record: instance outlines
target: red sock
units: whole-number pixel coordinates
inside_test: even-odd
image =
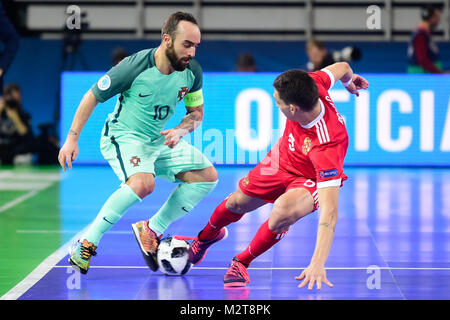
[[[213,239],[220,232],[221,228],[239,220],[244,214],[238,214],[231,211],[227,209],[225,205],[228,198],[219,204],[213,213],[208,223],[200,233],[198,238],[203,241],[207,241]]]
[[[274,245],[281,240],[281,239],[287,231],[280,233],[276,233],[270,230],[268,226],[268,220],[264,223],[263,223],[252,240],[249,246],[242,252],[235,256],[238,260],[248,266],[254,259],[268,250]]]

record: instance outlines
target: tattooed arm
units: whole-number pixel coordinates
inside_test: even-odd
[[[175,128],[162,131],[161,132],[162,135],[165,135],[166,141],[163,143],[167,145],[171,148],[175,147],[183,136],[195,130],[201,124],[203,117],[204,106],[202,103],[200,106],[194,107],[186,107],[187,113],[183,118],[180,124]]]

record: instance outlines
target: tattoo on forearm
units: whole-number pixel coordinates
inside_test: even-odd
[[[203,115],[201,111],[200,110],[198,111],[190,112],[185,116],[189,119],[195,121],[200,121],[202,119]]]
[[[195,130],[200,124],[203,116],[202,112],[197,111],[193,111],[186,114],[182,121],[181,126],[180,124],[181,127],[189,130],[190,131]]]
[[[322,222],[323,223],[319,223],[319,227],[322,226],[329,228],[330,228],[334,231],[332,232],[335,232],[335,227],[333,227],[330,223]]]
[[[68,134],[71,135],[75,135],[75,136],[79,134],[75,131],[74,130],[70,130]]]

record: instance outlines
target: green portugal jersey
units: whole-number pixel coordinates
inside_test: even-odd
[[[104,130],[106,135],[111,133],[119,137],[121,133],[131,133],[146,140],[153,141],[160,137],[165,124],[173,116],[177,103],[184,99],[186,107],[196,107],[203,104],[202,89],[202,71],[198,61],[190,60],[188,67],[183,71],[175,71],[168,75],[162,74],[155,65],[154,55],[156,48],[139,51],[126,58],[112,68],[92,87],[92,91],[97,101],[103,102],[118,94],[118,98],[114,111],[108,115]]]

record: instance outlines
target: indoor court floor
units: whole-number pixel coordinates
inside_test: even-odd
[[[295,278],[309,264],[315,245],[319,211],[315,212],[297,222],[277,245],[254,261],[248,270],[251,281],[246,288],[224,288],[222,278],[233,256],[246,248],[259,227],[270,216],[271,204],[249,213],[238,222],[228,227],[229,235],[227,239],[214,245],[200,264],[194,267],[184,276],[167,276],[159,272],[151,272],[144,262],[131,229],[131,223],[150,218],[164,202],[176,185],[157,178],[155,192],[140,203],[131,208],[102,239],[87,276],[75,273],[69,265],[67,247],[95,217],[107,197],[120,185],[111,168],[104,166],[75,166],[73,170],[64,173],[55,167],[36,169],[0,169],[0,299],[39,300],[242,300],[317,300],[340,299],[427,300],[450,299],[450,195],[450,169],[408,168],[345,168],[349,179],[341,190],[339,202],[339,215],[334,240],[326,266],[328,279],[334,284],[334,289],[323,285],[320,291],[297,287],[299,283]],[[185,217],[171,225],[165,235],[195,236],[206,223],[215,207],[229,194],[235,190],[239,179],[245,175],[251,167],[232,167],[218,166],[219,183],[216,189]]]

